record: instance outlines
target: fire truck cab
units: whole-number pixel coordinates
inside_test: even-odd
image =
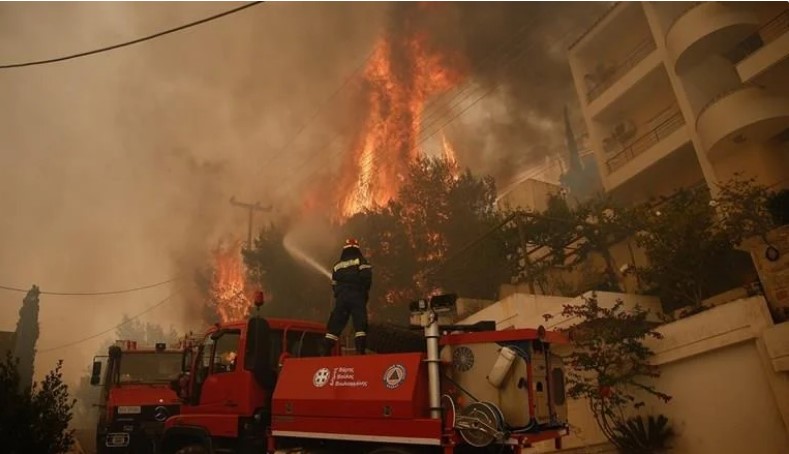
[[[271,395],[282,362],[289,358],[319,356],[326,326],[313,322],[252,317],[249,321],[231,322],[212,326],[198,343],[184,349],[184,372],[179,380],[171,385],[183,401],[182,412],[169,420],[162,444],[164,452],[175,452],[186,446],[204,446],[218,452],[265,452],[265,430],[268,426]]]
[[[401,353],[342,356],[318,356],[318,345],[324,327],[306,323],[287,326],[281,321],[252,317],[249,321],[214,326],[195,350],[188,373],[176,387],[184,400],[181,414],[168,418],[161,450],[165,454],[234,453],[277,454],[281,453],[438,454],[498,452],[516,454],[538,442],[552,440],[558,445],[567,430],[563,361],[550,351],[550,345],[567,341],[561,334],[540,329],[495,330],[495,323],[481,323],[471,326],[452,325],[447,314],[455,310],[455,295],[441,295],[411,303],[412,326],[424,332],[424,349]]]
[[[96,453],[101,454],[145,454],[157,452],[157,442],[163,430],[165,419],[179,412],[180,400],[170,387],[170,382],[178,376],[181,370],[182,347],[158,343],[154,346],[138,347],[136,341],[120,340],[108,349],[108,357],[94,358],[91,380],[91,385],[100,386],[99,415],[96,434]],[[106,363],[104,373],[102,381],[102,366]]]

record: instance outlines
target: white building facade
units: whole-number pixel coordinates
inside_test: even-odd
[[[625,202],[638,203],[652,196],[665,195],[677,188],[706,184],[714,193],[717,185],[727,181],[737,173],[777,189],[789,186],[789,82],[789,4],[782,2],[622,2],[616,4],[570,47],[569,60],[581,107],[605,190]]]

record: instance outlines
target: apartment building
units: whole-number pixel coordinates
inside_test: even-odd
[[[594,23],[569,49],[569,61],[582,110],[605,190],[624,202],[637,203],[650,197],[667,194],[678,187],[707,184],[714,193],[717,183],[725,182],[737,172],[777,188],[789,187],[789,4],[781,2],[619,2]]]

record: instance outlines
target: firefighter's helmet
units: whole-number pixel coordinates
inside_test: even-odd
[[[345,241],[344,249],[350,248],[354,248],[359,249],[359,244],[357,240],[352,238],[350,238]]]

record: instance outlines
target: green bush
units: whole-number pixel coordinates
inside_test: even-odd
[[[44,454],[59,454],[68,452],[74,442],[73,431],[68,429],[75,401],[69,398],[67,386],[62,381],[62,361],[58,362],[56,368],[48,373],[42,381],[31,386],[20,386],[19,361],[12,357],[9,352],[4,360],[0,360],[0,445],[3,453],[14,454],[39,453]]]
[[[670,448],[669,443],[673,438],[675,434],[666,417],[662,414],[657,416],[649,415],[646,419],[641,415],[629,418],[624,421],[617,422],[613,429],[614,435],[614,441],[620,451],[624,454],[650,454],[664,452]]]

